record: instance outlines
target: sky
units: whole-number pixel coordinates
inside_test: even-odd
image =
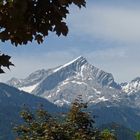
[[[33,72],[39,69],[46,69],[55,67],[66,63],[74,59],[79,56],[83,56],[87,59],[89,63],[105,71],[113,74],[115,81],[120,82],[130,81],[136,77],[140,76],[140,1],[138,0],[87,0],[86,8],[79,9],[74,5],[70,7],[70,13],[67,18],[66,22],[67,22],[69,28],[69,32],[66,38],[62,36],[58,37],[54,33],[50,33],[48,37],[46,37],[44,43],[40,45],[34,42],[29,44],[16,47],[12,46],[9,42],[0,43],[0,51],[13,57],[11,59],[15,66],[16,67],[11,67],[11,71],[5,69],[6,73],[0,75],[0,81],[4,82],[8,80],[13,77],[24,78]]]

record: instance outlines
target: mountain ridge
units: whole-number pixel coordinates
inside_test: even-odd
[[[92,103],[104,102],[108,102],[112,100],[112,104],[113,103],[117,101],[120,102],[122,101],[130,105],[134,106],[134,103],[129,103],[128,100],[133,97],[129,95],[131,94],[129,93],[138,92],[138,90],[133,90],[136,88],[131,88],[132,84],[127,83],[123,84],[119,84],[117,82],[116,83],[112,74],[104,71],[88,63],[88,61],[82,56],[80,56],[75,59],[63,65],[47,70],[39,70],[32,73],[26,78],[24,79],[19,79],[19,84],[14,84],[17,83],[18,79],[13,80],[13,79],[8,81],[7,84],[14,86],[21,90],[28,92],[35,95],[40,96],[47,99],[51,102],[56,104],[62,106],[65,104],[69,105],[75,97],[79,94],[74,92],[78,92],[84,96],[85,101],[89,101]],[[136,82],[139,84],[139,89],[140,87],[140,82],[138,82],[140,78],[135,78],[135,79],[130,82],[131,83],[135,83],[133,84],[134,86]],[[126,98],[125,101],[123,101],[123,98]],[[70,95],[73,97],[68,97]]]
[[[60,102],[61,106],[63,104],[72,102],[72,99],[68,100],[64,99],[60,100],[56,100],[56,97],[57,97],[54,93],[55,99],[51,100],[50,100],[51,94],[48,93],[52,90],[52,92],[58,93],[61,88],[64,87],[70,83],[76,88],[76,85],[82,85],[84,89],[85,88],[89,88],[91,94],[91,92],[95,92],[98,94],[102,91],[98,91],[98,90],[103,88],[104,90],[107,86],[108,88],[112,88],[115,90],[120,90],[121,88],[121,86],[114,81],[114,79],[113,75],[102,70],[88,63],[88,62],[85,57],[79,56],[79,57],[63,65],[56,68],[50,69],[49,73],[47,70],[43,73],[48,73],[42,76],[44,77],[38,82],[33,85],[25,86],[25,84],[23,83],[27,83],[28,80],[25,79],[30,79],[31,76],[29,76],[23,80],[19,80],[22,81],[27,81],[25,82],[23,82],[22,87],[18,85],[16,85],[16,87],[20,89],[31,93],[32,94],[40,96],[45,98],[52,102],[57,104],[58,106]],[[10,82],[10,79],[7,83],[10,85],[11,85],[15,86],[15,85],[12,80]],[[41,70],[30,74],[31,75],[35,75],[36,73],[40,73],[43,71]],[[102,100],[106,100],[104,96],[103,96],[98,99]],[[31,82],[28,83],[32,83],[32,79],[31,78]],[[55,91],[54,89],[57,87],[57,88]],[[89,87],[92,86],[92,88]],[[36,76],[39,77],[41,76]]]
[[[139,90],[134,90],[131,92],[127,92],[123,89],[129,83],[122,84],[118,84],[114,79],[113,75],[90,64],[88,62],[84,57],[81,56],[63,65],[45,71],[43,77],[41,70],[37,72],[30,74],[34,76],[29,76],[26,78],[21,80],[20,86],[13,84],[15,86],[21,90],[24,90],[30,92],[30,94],[44,98],[56,105],[59,106],[69,107],[74,100],[80,95],[81,95],[84,102],[88,102],[91,109],[95,111],[96,114],[100,116],[104,116],[103,118],[99,118],[98,124],[109,123],[113,121],[118,122],[127,127],[134,130],[139,130],[140,126],[139,121],[140,123],[140,94]],[[130,81],[138,83],[139,78],[135,78],[137,79]],[[11,85],[13,81],[7,83]],[[34,78],[36,82],[32,81]]]
[[[10,140],[15,139],[14,132],[13,128],[18,124],[21,123],[22,120],[20,116],[20,112],[25,108],[29,108],[32,111],[38,109],[40,105],[43,105],[43,108],[49,112],[53,113],[60,112],[61,112],[61,108],[58,107],[46,100],[40,97],[35,96],[30,94],[23,91],[21,91],[14,87],[12,87],[3,83],[0,83],[0,133],[1,131],[0,139],[3,140]]]

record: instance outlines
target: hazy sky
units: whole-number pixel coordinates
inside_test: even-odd
[[[72,60],[80,55],[86,57],[89,62],[95,66],[113,74],[116,81],[119,82],[129,81],[138,76],[140,76],[140,1],[138,0],[87,0],[87,7],[80,10],[74,6],[71,7],[70,14],[67,19],[68,24],[69,28],[69,33],[67,37],[58,37],[53,33],[50,34],[48,38],[46,38],[43,44],[39,45],[36,43],[29,44],[25,46],[14,47],[8,43],[0,43],[0,50],[12,56],[12,61],[16,67],[11,67],[11,71],[6,70],[6,74],[0,75],[0,79],[2,82],[7,80],[13,77],[24,78],[29,74],[34,71],[42,68],[46,69],[60,65]]]

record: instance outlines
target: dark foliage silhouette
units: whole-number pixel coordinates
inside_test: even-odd
[[[42,43],[45,37],[48,36],[49,32],[55,32],[59,37],[62,33],[62,35],[66,36],[68,32],[68,27],[66,24],[65,20],[67,16],[68,13],[69,15],[69,6],[73,4],[79,7],[80,8],[86,4],[86,0],[0,0],[0,39],[3,43],[4,42],[9,40],[12,44],[16,46],[19,45],[26,44],[30,41],[31,42],[34,40],[38,42],[39,44]],[[13,64],[9,62],[10,57],[6,55],[1,55],[0,60],[0,66],[1,66],[9,68],[9,67]],[[3,67],[0,67],[0,73],[4,72],[2,68]],[[9,57],[8,61],[4,61],[7,60],[7,57]]]

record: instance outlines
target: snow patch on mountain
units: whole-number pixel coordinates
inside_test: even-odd
[[[140,91],[140,77],[138,77],[134,79],[129,83],[123,84],[122,86],[122,90],[127,93],[129,94],[133,94],[132,93]]]
[[[30,93],[40,84],[38,83],[30,86],[24,86],[17,89]]]
[[[103,101],[108,101],[108,99],[103,96],[99,98],[98,99],[98,100],[102,101],[105,102]]]

